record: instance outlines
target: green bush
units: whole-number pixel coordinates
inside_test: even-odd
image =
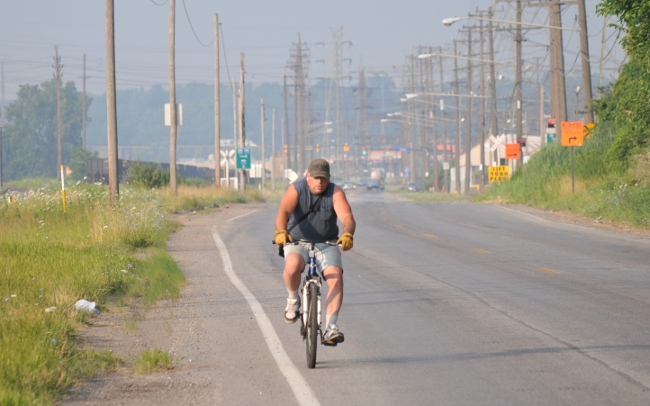
[[[127,181],[131,184],[148,188],[160,188],[169,185],[170,181],[170,174],[168,170],[165,170],[159,165],[137,162],[129,167],[127,178]]]

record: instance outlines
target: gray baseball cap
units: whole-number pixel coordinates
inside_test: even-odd
[[[313,177],[321,177],[329,179],[330,177],[330,166],[327,160],[320,158],[318,158],[311,161],[308,168],[308,173]]]

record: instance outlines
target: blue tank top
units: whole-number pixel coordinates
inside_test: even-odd
[[[333,207],[333,197],[335,184],[330,182],[324,193],[319,205],[309,216],[292,229],[290,233],[293,239],[302,239],[321,242],[335,240],[338,238],[339,229],[337,223],[337,217]],[[298,195],[298,203],[288,222],[288,228],[291,228],[295,223],[297,219],[301,219],[310,209],[320,195],[313,194],[309,189],[306,178],[302,178],[293,183]]]

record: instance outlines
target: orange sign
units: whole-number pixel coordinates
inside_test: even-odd
[[[561,122],[562,140],[562,146],[584,146],[584,124],[581,122]]]
[[[511,143],[505,145],[505,154],[506,159],[520,159],[521,155],[520,154],[520,144],[518,143]]]

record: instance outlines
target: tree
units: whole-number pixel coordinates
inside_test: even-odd
[[[15,180],[27,177],[56,177],[58,169],[57,162],[56,87],[56,79],[37,85],[21,85],[15,101],[6,107],[6,123],[3,136],[6,145],[4,167],[5,173],[8,179]],[[82,112],[82,95],[77,90],[73,81],[69,81],[61,88],[62,110],[62,162],[67,165],[70,161],[70,152],[75,147],[81,146]],[[87,98],[87,106],[91,104],[91,99]]]
[[[646,0],[603,0],[597,7],[597,12],[602,15],[615,15],[619,20],[612,25],[624,34],[621,43],[629,56],[629,61],[624,66],[617,80],[603,98],[595,103],[600,120],[603,124],[610,123],[615,124],[616,134],[609,150],[608,166],[624,171],[629,165],[634,155],[641,153],[650,145],[650,105],[647,101],[650,97],[650,3]]]

